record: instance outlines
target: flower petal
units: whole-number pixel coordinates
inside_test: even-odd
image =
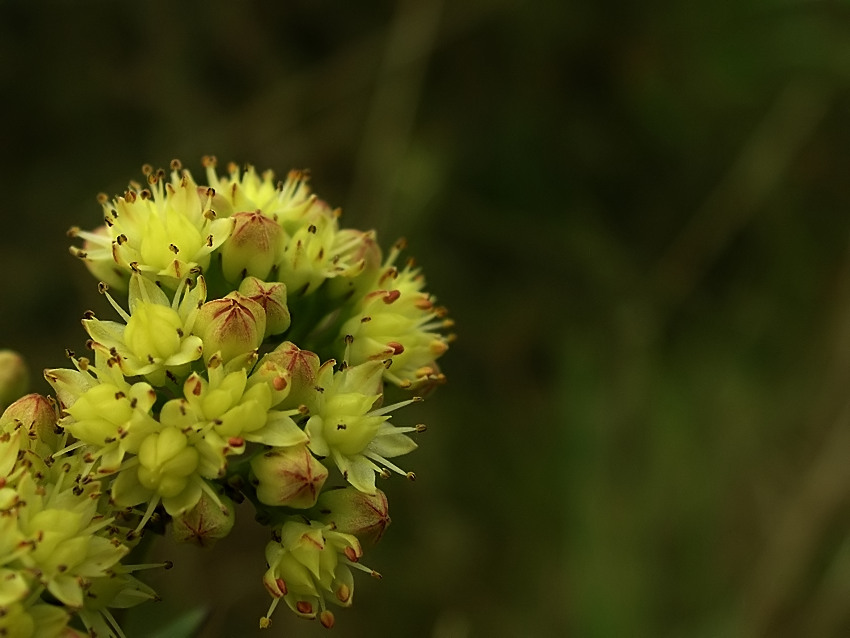
[[[274,447],[287,447],[308,442],[308,436],[290,417],[283,413],[274,411],[270,411],[265,425],[261,428],[252,432],[244,432],[243,436],[247,441],[259,442]]]
[[[379,432],[373,441],[369,444],[368,449],[384,457],[389,458],[404,455],[414,450],[419,446],[411,438],[402,433],[396,433],[391,431],[396,429],[388,425],[386,429],[382,428],[386,433]]]

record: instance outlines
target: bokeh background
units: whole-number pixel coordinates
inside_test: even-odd
[[[67,251],[66,228],[98,225],[97,193],[119,194],[145,163],[164,166],[175,156],[200,177],[202,154],[276,170],[310,167],[316,192],[343,211],[346,225],[378,229],[384,246],[405,235],[433,290],[456,318],[458,338],[443,361],[450,383],[407,415],[431,427],[409,464],[420,480],[387,482],[394,525],[363,561],[385,574],[382,582],[359,578],[355,606],[337,614],[336,635],[453,638],[530,636],[827,637],[850,633],[850,3],[825,0],[630,2],[623,0],[416,0],[225,2],[0,0],[0,346],[21,350],[35,371],[64,365],[63,348],[83,349],[79,317],[89,308],[107,312],[93,281]],[[265,635],[254,628],[269,602],[261,581],[265,536],[244,509],[237,533],[211,553],[163,543],[157,552],[177,563],[172,572],[149,575],[166,600],[128,618],[128,638],[144,637],[188,609],[210,612],[201,637],[325,635],[325,630],[279,611]],[[50,391],[36,371],[31,389]]]

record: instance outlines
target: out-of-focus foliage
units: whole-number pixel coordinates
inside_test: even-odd
[[[404,234],[441,302],[450,307],[460,337],[444,360],[449,383],[418,409],[430,432],[411,460],[418,482],[388,481],[394,527],[369,558],[385,579],[360,585],[353,610],[337,615],[339,635],[434,636],[845,636],[850,629],[850,252],[850,5],[838,2],[787,1],[655,3],[490,0],[367,2],[14,2],[0,1],[1,148],[0,345],[24,352],[33,370],[61,365],[63,347],[84,350],[78,316],[103,304],[84,269],[67,254],[66,227],[97,223],[96,192],[119,193],[143,161],[165,166],[175,156],[198,172],[203,153],[277,169],[310,167],[315,188],[356,227],[376,226],[385,240]],[[243,519],[223,560],[165,545],[156,551],[176,564],[155,583],[163,620],[204,603],[212,586],[215,603],[203,637],[247,635],[265,609],[261,530]],[[324,636],[322,628],[287,620],[272,631]],[[139,617],[130,617],[128,635],[145,635]]]

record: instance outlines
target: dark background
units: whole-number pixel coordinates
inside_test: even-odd
[[[385,248],[404,234],[438,299],[452,310],[459,338],[442,361],[450,383],[401,417],[431,426],[421,448],[405,461],[420,479],[386,483],[394,525],[363,561],[385,574],[381,583],[358,577],[354,608],[337,612],[338,636],[601,636],[844,636],[850,634],[850,252],[850,3],[825,1],[689,2],[443,0],[226,2],[0,1],[0,345],[21,350],[35,371],[65,365],[63,348],[82,349],[85,337],[78,320],[87,308],[108,312],[92,278],[67,252],[66,228],[99,224],[97,193],[119,194],[145,162],[164,167],[175,156],[201,180],[203,154],[285,172],[293,167],[309,167],[319,196],[345,210],[344,224],[377,230]],[[241,509],[239,531],[212,552],[165,545],[157,552],[177,562],[172,572],[149,575],[166,600],[128,619],[128,638],[152,635],[144,628],[212,600],[215,606],[204,638],[251,635],[270,600],[262,586],[264,534]],[[280,609],[268,636],[326,634]],[[50,391],[36,371],[32,390]]]

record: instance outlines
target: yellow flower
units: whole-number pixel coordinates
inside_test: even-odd
[[[300,617],[310,619],[319,618],[321,623],[327,627],[334,626],[334,616],[326,607],[328,600],[343,607],[351,606],[354,584],[351,567],[366,571],[379,578],[378,574],[358,563],[362,550],[356,537],[336,531],[330,526],[314,521],[304,522],[300,519],[284,522],[278,533],[279,539],[269,543],[266,548],[266,561],[269,567],[262,580],[273,599],[267,614],[260,621],[260,628],[268,628],[271,623],[270,617],[281,599]]]
[[[305,171],[290,171],[285,182],[275,182],[274,172],[266,171],[260,177],[251,165],[242,172],[233,162],[228,167],[228,176],[218,176],[215,158],[207,157],[205,161],[208,182],[216,193],[213,203],[219,215],[233,219],[236,229],[220,249],[225,278],[234,282],[250,274],[263,279],[272,277],[285,284],[290,295],[302,296],[313,292],[327,280],[337,277],[354,277],[366,267],[366,245],[373,237],[372,233],[340,229],[338,224],[339,210],[334,210],[310,193],[308,184],[309,174]],[[280,233],[268,222],[279,225]]]
[[[321,390],[318,394],[317,405],[306,424],[305,431],[309,438],[308,446],[313,453],[320,457],[329,457],[352,486],[368,494],[375,494],[375,473],[386,474],[386,467],[413,480],[414,474],[402,470],[387,459],[408,453],[416,448],[417,444],[405,434],[420,431],[422,427],[396,427],[388,423],[388,413],[420,399],[418,397],[388,406],[375,408],[382,396],[376,390],[379,386],[384,366],[379,362],[370,362],[336,371],[327,363],[319,373],[318,386]]]
[[[110,302],[126,323],[98,320],[90,313],[82,323],[92,340],[91,345],[95,350],[113,358],[126,376],[144,376],[152,385],[163,386],[169,378],[174,383],[187,374],[191,363],[201,357],[203,350],[202,338],[192,333],[201,306],[206,296],[206,287],[203,277],[198,277],[197,283],[190,289],[187,282],[183,282],[171,299],[157,286],[142,275],[134,273],[130,278],[129,291],[129,314],[124,311],[102,287]]]
[[[392,364],[384,374],[385,379],[404,388],[414,387],[418,390],[445,380],[435,361],[448,349],[448,338],[440,332],[454,324],[445,318],[446,310],[435,305],[433,297],[424,291],[425,281],[421,271],[409,264],[400,272],[394,265],[402,245],[397,245],[391,253],[380,276],[376,277],[366,293],[356,302],[351,318],[341,326],[339,343],[345,343],[345,360],[353,365],[369,361],[391,360]]]
[[[81,258],[95,275],[114,283],[127,280],[132,272],[139,272],[173,290],[186,278],[202,272],[209,266],[211,253],[219,247],[229,235],[233,226],[233,220],[218,217],[211,207],[214,193],[212,189],[199,189],[188,170],[183,170],[176,159],[171,166],[170,181],[163,170],[154,171],[150,166],[142,167],[147,179],[147,188],[132,182],[125,194],[110,201],[106,194],[98,197],[103,208],[105,226],[90,233],[73,227],[68,233],[85,241],[84,248],[71,248],[72,253]]]

